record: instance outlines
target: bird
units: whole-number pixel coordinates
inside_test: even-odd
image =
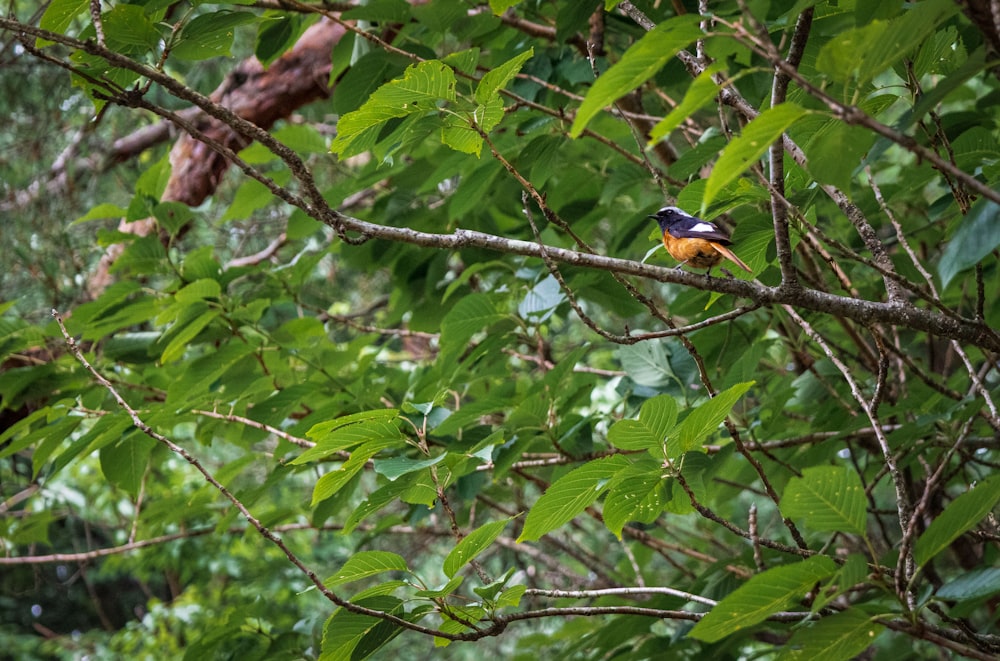
[[[680,263],[678,269],[687,264],[695,268],[707,268],[706,275],[710,274],[711,268],[719,264],[725,257],[746,271],[752,273],[751,269],[734,253],[727,246],[731,245],[731,240],[724,230],[713,223],[693,216],[674,206],[665,206],[649,217],[657,221],[662,232],[663,243],[669,254]]]

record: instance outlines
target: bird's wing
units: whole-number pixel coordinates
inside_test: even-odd
[[[700,238],[705,240],[712,241],[728,246],[731,242],[728,235],[712,223],[692,217],[692,218],[682,220],[672,224],[668,227],[668,231],[674,238]]]

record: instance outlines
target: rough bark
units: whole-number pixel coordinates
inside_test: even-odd
[[[331,49],[346,33],[344,26],[324,19],[309,28],[292,49],[266,68],[254,57],[239,63],[211,96],[212,100],[266,130],[302,106],[330,95],[329,76],[332,68]],[[197,206],[213,193],[229,165],[227,160],[203,143],[183,133],[171,149],[172,172],[162,199]],[[212,139],[236,151],[248,145],[246,139],[224,123],[200,113],[194,117],[194,123]],[[87,285],[88,295],[95,297],[114,281],[109,269],[124,249],[120,244],[108,248]],[[145,237],[156,229],[152,218],[129,223],[123,221],[118,228],[122,231]]]

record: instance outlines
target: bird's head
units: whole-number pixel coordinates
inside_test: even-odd
[[[658,223],[662,231],[664,231],[673,224],[677,222],[692,217],[679,208],[674,206],[667,206],[662,208],[654,214],[650,215],[649,218],[655,219]]]

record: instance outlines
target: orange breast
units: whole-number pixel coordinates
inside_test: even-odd
[[[723,256],[714,246],[711,242],[701,239],[690,238],[678,239],[664,232],[663,241],[665,246],[672,257],[677,260],[685,263],[692,267],[708,269],[722,262]]]

